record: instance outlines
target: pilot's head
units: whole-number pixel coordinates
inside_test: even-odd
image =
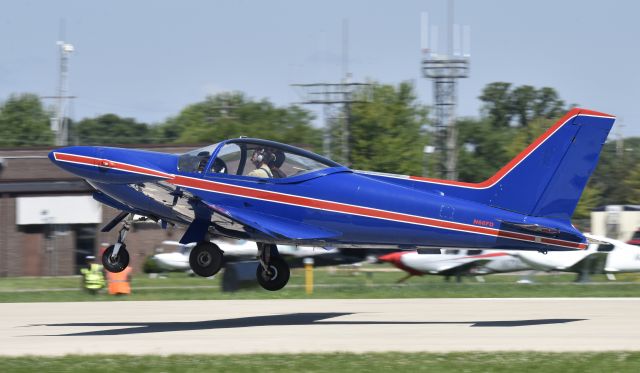
[[[267,164],[274,161],[275,157],[272,152],[271,153],[268,149],[262,148],[258,148],[254,150],[254,151],[251,158],[251,162],[257,167],[260,167],[263,163]]]

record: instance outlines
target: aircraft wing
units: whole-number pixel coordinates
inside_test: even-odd
[[[603,273],[606,261],[607,256],[608,252],[595,252],[585,256],[579,261],[568,267],[564,268],[560,268],[560,270],[572,272],[582,272],[586,270],[590,273]]]
[[[438,267],[437,272],[430,272],[433,274],[448,276],[454,276],[459,273],[468,273],[475,268],[482,266],[486,264],[492,260],[490,259],[479,259],[467,262],[461,264],[453,263],[447,266]]]
[[[253,238],[260,238],[265,236],[280,239],[287,239],[299,241],[303,240],[312,241],[320,241],[339,236],[338,232],[330,231],[306,224],[285,218],[241,208],[226,206],[218,204],[205,203],[205,205],[216,213],[221,215],[243,226],[246,233]]]

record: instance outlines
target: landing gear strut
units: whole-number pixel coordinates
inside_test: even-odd
[[[282,289],[288,282],[290,275],[290,270],[288,264],[280,256],[277,250],[277,246],[272,244],[258,243],[258,252],[259,264],[256,273],[258,283],[265,289],[271,291],[276,291]]]
[[[130,258],[124,242],[127,234],[130,229],[131,215],[123,222],[123,225],[119,232],[118,236],[117,243],[108,247],[104,252],[102,256],[102,263],[106,270],[113,273],[117,273],[123,271],[128,266]]]
[[[209,277],[218,273],[222,266],[223,258],[223,251],[216,245],[208,241],[204,241],[197,244],[191,251],[189,258],[190,268],[198,275],[204,277]]]

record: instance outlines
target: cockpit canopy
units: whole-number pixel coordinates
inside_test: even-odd
[[[259,167],[267,170],[258,177],[279,178],[289,178],[332,167],[341,167],[339,164],[316,154],[287,145],[265,140],[240,138],[211,145],[191,151],[180,156],[178,162],[178,170],[185,173],[222,174],[255,177],[256,172],[251,173]]]

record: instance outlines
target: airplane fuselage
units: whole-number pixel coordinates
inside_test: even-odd
[[[506,248],[525,250],[566,250],[584,248],[584,243],[562,238],[555,235],[533,234],[503,227],[503,221],[543,225],[573,235],[577,232],[573,227],[555,220],[528,216],[447,195],[435,185],[429,189],[429,182],[419,188],[399,184],[393,177],[354,172],[344,167],[332,167],[286,179],[258,179],[217,173],[188,173],[178,171],[178,155],[124,149],[95,147],[71,147],[53,153],[52,157],[60,166],[87,179],[91,185],[108,197],[100,201],[124,210],[127,209],[170,222],[187,225],[195,219],[213,220],[228,236],[245,238],[241,228],[228,219],[198,208],[195,202],[203,201],[211,205],[218,205],[294,222],[327,233],[323,238],[287,237],[261,237],[264,242],[318,246],[363,247],[396,247],[406,249],[429,247]]]

